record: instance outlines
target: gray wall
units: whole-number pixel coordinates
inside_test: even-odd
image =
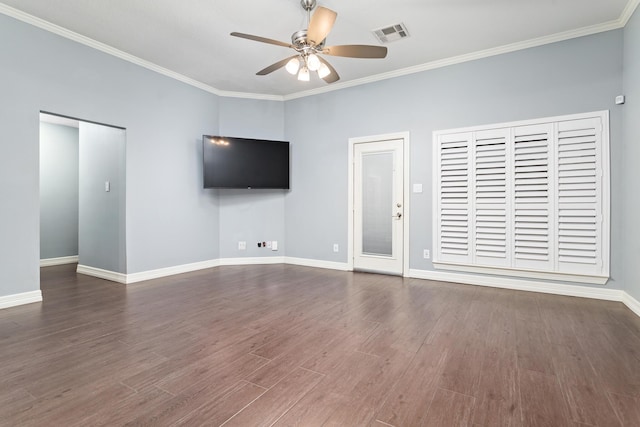
[[[0,214],[0,297],[39,289],[39,110],[49,111],[86,120],[126,127],[126,231],[127,274],[224,257],[275,255],[252,249],[251,239],[279,240],[279,255],[345,262],[347,235],[347,138],[402,131],[411,132],[411,183],[423,183],[425,192],[411,195],[410,268],[431,270],[431,262],[421,259],[422,248],[432,248],[431,219],[431,132],[438,129],[607,109],[611,110],[612,199],[612,278],[607,287],[621,289],[625,272],[637,297],[637,270],[623,268],[623,254],[628,253],[627,264],[635,263],[637,228],[626,241],[624,224],[632,227],[632,213],[625,217],[625,208],[638,207],[638,200],[628,197],[638,179],[633,142],[640,134],[627,118],[627,146],[622,143],[622,110],[613,104],[614,96],[622,92],[623,33],[626,39],[626,117],[635,112],[633,98],[638,89],[637,73],[638,30],[637,15],[626,30],[614,31],[282,103],[221,98],[0,14],[0,49],[4,63],[0,70],[0,127],[3,131],[0,146],[0,200],[6,201]],[[228,134],[290,140],[292,144],[292,190],[288,193],[202,190],[201,134]],[[248,252],[237,253],[237,240],[247,238]],[[320,124],[309,131],[308,117],[315,117]],[[332,253],[332,243],[340,243],[341,253]]]
[[[614,104],[614,97],[622,90],[622,30],[604,33],[507,54],[287,102],[285,108],[286,137],[293,142],[292,192],[287,195],[285,203],[287,256],[346,262],[347,230],[347,170],[348,138],[409,130],[411,142],[410,183],[423,183],[424,193],[411,195],[410,222],[411,229],[410,264],[411,269],[434,270],[431,262],[422,258],[423,249],[433,249],[432,222],[432,134],[434,130],[601,110],[611,110],[611,153],[613,166],[623,163],[621,112]],[[623,230],[620,226],[623,215],[622,173],[619,167],[612,167],[612,246],[610,288],[622,288]],[[307,117],[317,117],[322,124],[308,132]],[[332,243],[340,243],[341,253],[332,253]]]
[[[79,135],[78,128],[42,122],[40,126],[40,259],[45,259],[72,256],[78,256],[78,216],[79,198],[78,194],[79,178]]]
[[[217,190],[206,190],[218,193],[220,208],[220,254],[221,258],[283,256],[285,252],[285,221],[284,198],[287,190],[243,189],[221,189]],[[220,135],[227,136],[280,140],[284,139],[284,102],[223,98],[220,101]],[[257,247],[257,242],[278,240],[278,251]],[[247,241],[247,250],[238,250],[238,241]]]
[[[47,111],[81,119],[120,126],[127,129],[127,272],[132,273],[218,258],[218,202],[215,196],[202,189],[201,135],[218,132],[218,97],[190,86],[0,14],[0,51],[3,57],[0,72],[0,183],[0,200],[4,201],[0,214],[0,296],[39,290],[39,111]]]
[[[113,128],[84,122],[80,122],[79,133],[79,265],[87,266],[126,274],[125,219],[126,192],[125,185],[125,166],[126,132],[122,129]],[[105,182],[109,182],[109,192],[106,191]]]
[[[626,96],[626,104],[621,107],[624,112],[624,127],[625,155],[623,165],[624,174],[623,179],[625,202],[624,208],[625,218],[623,230],[625,238],[623,251],[624,255],[624,264],[626,269],[625,282],[627,292],[636,299],[640,301],[640,250],[640,174],[639,170],[640,150],[640,11],[636,10],[624,31],[624,92]]]

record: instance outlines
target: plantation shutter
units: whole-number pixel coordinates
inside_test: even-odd
[[[507,143],[509,136],[509,129],[501,129],[477,132],[474,139],[473,164],[473,180],[474,196],[473,222],[475,258],[474,263],[493,266],[510,266],[510,239],[509,220],[510,214],[507,209],[509,202],[507,171]]]
[[[434,132],[435,185],[434,192],[434,223],[435,247],[433,265],[439,268],[456,268],[467,271],[589,283],[606,283],[609,273],[609,154],[608,111],[496,125]]]
[[[466,133],[461,134],[443,135],[439,142],[438,161],[439,177],[437,181],[437,193],[439,200],[439,207],[437,223],[439,237],[437,250],[443,260],[459,262],[471,262],[470,241],[470,199],[469,170],[471,134]]]
[[[558,191],[557,195],[558,211],[558,266],[560,271],[568,273],[597,274],[602,270],[603,263],[601,246],[602,226],[602,206],[600,189],[602,185],[602,158],[601,154],[602,144],[602,126],[599,119],[587,119],[561,122],[558,125]]]
[[[513,131],[514,187],[513,197],[514,201],[514,268],[529,268],[547,270],[553,269],[554,265],[553,240],[553,196],[552,192],[553,174],[553,156],[552,152],[553,136],[553,124],[536,125],[515,127]]]

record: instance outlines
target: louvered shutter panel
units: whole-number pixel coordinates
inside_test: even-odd
[[[434,132],[434,159],[436,163],[434,197],[434,226],[436,239],[434,265],[438,268],[470,267],[466,270],[555,280],[605,284],[609,274],[609,158],[608,111],[472,128]]]
[[[557,145],[557,158],[558,190],[557,194],[558,216],[557,232],[558,236],[558,270],[564,273],[608,275],[608,271],[603,271],[602,231],[602,126],[600,118],[558,122]]]
[[[437,147],[437,156],[439,176],[437,178],[437,191],[438,203],[436,241],[436,256],[439,261],[471,263],[470,220],[470,190],[469,186],[471,137],[470,133],[440,135]]]
[[[473,207],[474,263],[479,265],[509,267],[510,261],[509,223],[510,221],[507,172],[508,162],[508,142],[510,134],[509,129],[500,129],[475,132],[473,148]]]
[[[521,126],[513,128],[513,150],[514,184],[513,199],[514,203],[513,240],[514,247],[513,264],[515,268],[542,270],[554,270],[554,227],[553,184],[554,180],[553,159],[553,124],[544,124],[542,125]]]

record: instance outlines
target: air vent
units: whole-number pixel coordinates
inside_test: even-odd
[[[380,42],[384,44],[388,43],[408,37],[410,37],[406,27],[403,23],[393,25],[375,30],[373,32]]]

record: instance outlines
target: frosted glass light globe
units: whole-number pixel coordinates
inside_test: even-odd
[[[293,75],[295,75],[298,71],[300,66],[300,62],[298,58],[296,57],[288,61],[285,67],[287,71],[288,72]]]

